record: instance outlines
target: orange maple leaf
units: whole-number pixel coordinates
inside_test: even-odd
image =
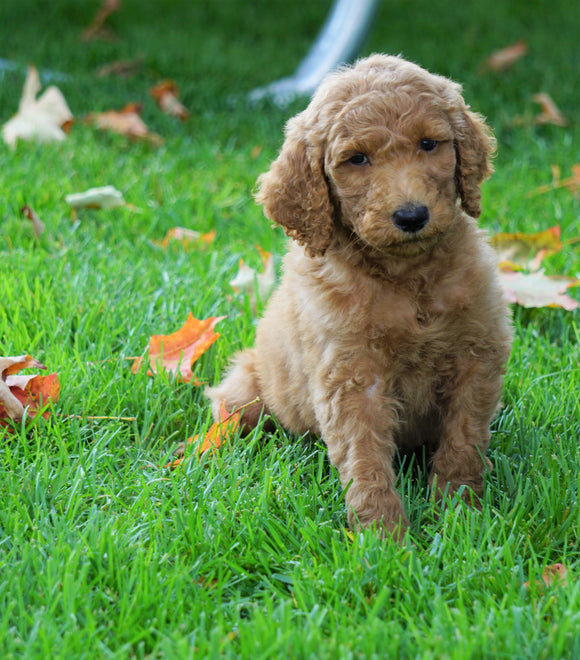
[[[228,412],[225,405],[225,401],[222,401],[219,411],[219,422],[214,422],[201,439],[199,434],[189,438],[177,448],[174,453],[178,458],[165,465],[164,468],[174,469],[183,463],[185,456],[185,450],[188,445],[198,443],[196,450],[198,456],[208,451],[212,451],[220,447],[223,442],[232,437],[235,432],[240,426],[241,412],[241,408],[231,413]]]
[[[23,356],[0,358],[0,426],[8,426],[7,419],[19,420],[24,416],[25,408],[28,408],[28,416],[32,418],[51,400],[57,402],[60,392],[60,383],[56,373],[45,376],[37,375],[13,375],[25,368],[47,369],[44,365],[27,354]],[[48,418],[50,412],[44,411],[41,416]]]
[[[193,379],[192,364],[219,338],[220,334],[214,332],[215,325],[225,317],[212,317],[202,320],[195,319],[190,312],[184,325],[175,333],[168,335],[155,335],[151,337],[148,351],[149,375],[157,374],[161,371],[166,371],[176,376],[183,382],[189,382]],[[141,367],[144,358],[136,358],[132,368],[132,373],[137,373]]]

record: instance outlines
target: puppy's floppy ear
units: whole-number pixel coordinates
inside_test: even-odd
[[[481,213],[481,197],[480,186],[483,180],[492,174],[493,170],[490,159],[495,150],[496,141],[481,115],[472,112],[464,107],[454,121],[455,143],[457,162],[455,175],[458,194],[460,198],[462,207],[467,214],[477,219]]]
[[[322,149],[309,144],[297,126],[292,124],[292,119],[288,126],[287,136],[279,156],[272,164],[269,171],[259,177],[256,201],[263,205],[265,216],[282,226],[286,234],[304,246],[309,256],[318,256],[324,254],[330,243],[332,234],[332,205],[324,173]]]

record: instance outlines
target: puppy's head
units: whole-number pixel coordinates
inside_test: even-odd
[[[474,217],[480,214],[480,184],[492,171],[489,159],[495,143],[481,117],[470,111],[462,99],[460,86],[397,57],[374,55],[326,77],[307,108],[287,123],[284,146],[269,171],[260,177],[257,201],[263,204],[266,216],[282,226],[287,234],[302,244],[310,255],[322,255],[331,243],[338,225],[355,234],[362,243],[375,250],[411,256],[428,250],[456,220],[458,200],[466,213]]]

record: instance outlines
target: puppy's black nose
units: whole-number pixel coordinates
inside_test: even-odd
[[[396,210],[393,214],[393,221],[396,227],[407,233],[415,233],[421,230],[429,221],[429,210],[426,206],[422,205],[407,204]]]

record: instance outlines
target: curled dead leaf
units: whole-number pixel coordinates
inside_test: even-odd
[[[130,60],[117,60],[103,65],[98,68],[96,72],[97,77],[102,78],[110,76],[116,76],[124,79],[128,78],[137,72],[143,65],[144,61],[143,56]]]
[[[105,39],[112,39],[112,34],[105,24],[110,16],[121,8],[121,0],[103,0],[103,2],[89,26],[82,31],[81,38],[84,41],[90,41],[98,38]]]
[[[41,142],[60,141],[64,140],[66,136],[65,129],[74,118],[61,91],[55,86],[48,87],[41,96],[36,98],[42,87],[37,69],[33,66],[29,66],[17,114],[4,124],[2,131],[2,135],[5,142],[10,148],[15,148],[18,139]]]
[[[481,67],[481,71],[490,70],[497,72],[503,71],[511,67],[521,58],[526,55],[528,51],[528,47],[526,41],[519,40],[514,43],[504,48],[492,52]]]
[[[538,93],[533,96],[533,101],[541,106],[541,113],[535,117],[535,124],[552,124],[563,127],[567,126],[568,122],[563,115],[549,94],[545,93]]]
[[[130,103],[120,110],[115,110],[96,113],[90,113],[85,119],[86,122],[93,125],[102,130],[108,130],[125,136],[131,139],[148,141],[156,146],[163,144],[163,139],[158,135],[149,131],[147,126],[140,116],[141,110],[141,104]]]
[[[57,374],[50,374],[46,376],[34,375],[14,375],[26,368],[47,369],[40,362],[28,355],[0,358],[0,426],[7,426],[6,419],[19,420],[24,416],[25,407],[27,408],[29,417],[34,417],[41,408],[50,400],[57,401],[60,393],[60,386]],[[48,412],[44,412],[42,417],[48,417]]]
[[[31,221],[34,233],[37,239],[40,239],[45,230],[45,226],[33,209],[27,205],[21,208],[20,214],[25,216]]]
[[[121,192],[115,189],[114,186],[109,185],[104,187],[92,188],[80,193],[72,193],[65,196],[65,202],[74,209],[90,208],[95,209],[109,209],[127,205]]]
[[[165,113],[178,118],[182,121],[188,120],[189,112],[179,100],[178,97],[179,92],[177,84],[172,80],[165,80],[150,89],[150,94],[156,102],[161,110]]]

